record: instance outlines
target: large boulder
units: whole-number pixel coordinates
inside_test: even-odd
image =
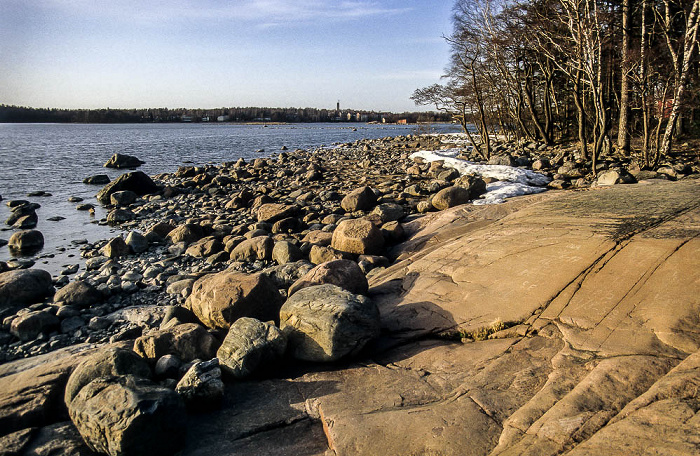
[[[107,184],[111,181],[108,175],[104,174],[100,174],[98,175],[90,176],[83,179],[83,183],[85,184],[92,185],[105,185]]]
[[[378,253],[384,245],[384,239],[380,229],[368,220],[361,219],[342,220],[333,233],[331,247],[339,251],[355,254],[373,254]]]
[[[37,230],[24,230],[15,232],[10,238],[8,244],[9,248],[24,253],[37,251],[43,248],[44,244],[44,238],[41,232]]]
[[[105,347],[92,355],[77,367],[70,376],[66,385],[64,396],[65,403],[69,405],[82,388],[94,380],[102,377],[131,375],[142,378],[151,378],[151,371],[146,361],[133,351],[125,348],[117,347]]]
[[[227,373],[236,378],[244,378],[250,375],[259,367],[264,367],[281,357],[285,352],[287,344],[286,338],[276,326],[253,318],[242,317],[232,324],[227,335],[217,353],[221,366]]]
[[[355,355],[370,341],[379,335],[380,325],[379,312],[375,304],[365,296],[353,294],[334,285],[326,284],[302,289],[289,298],[280,311],[281,329],[287,337],[291,353],[298,359],[310,361],[333,361],[347,355]]]
[[[258,260],[266,260],[271,259],[274,246],[274,241],[268,236],[257,236],[250,239],[246,239],[235,247],[231,252],[230,259],[234,261],[245,261],[252,262]]]
[[[458,186],[453,186],[442,189],[433,196],[431,202],[434,207],[439,210],[444,210],[459,205],[467,203],[470,199],[470,193],[468,189]]]
[[[244,273],[224,271],[220,273],[207,275],[196,281],[188,298],[186,304],[203,323],[210,328],[227,329],[240,317],[252,317],[264,321],[272,320],[279,321],[279,310],[284,300],[274,283],[266,274],[262,273],[249,275]]]
[[[113,456],[148,455],[171,455],[184,447],[187,421],[183,401],[174,391],[157,385],[148,380],[130,376],[101,377],[84,386],[68,406],[69,415],[86,443],[92,450]]]
[[[341,206],[346,212],[365,211],[371,209],[376,204],[377,200],[375,193],[369,187],[365,186],[365,187],[358,188],[352,191],[341,200]]]
[[[22,305],[31,304],[41,300],[45,297],[51,295],[54,291],[51,275],[46,271],[38,269],[26,269],[0,273],[0,308],[15,305]]]
[[[104,297],[103,297],[102,293],[89,283],[83,280],[79,280],[70,283],[59,290],[54,296],[54,302],[62,302],[68,305],[72,305],[80,307],[87,307],[95,303],[102,301]]]
[[[345,259],[341,259],[322,263],[315,267],[291,286],[288,291],[289,297],[303,288],[317,285],[328,284],[336,285],[352,293],[366,295],[368,291],[368,282],[357,263],[353,261]]]
[[[144,162],[136,157],[124,154],[115,153],[104,165],[104,167],[121,169],[124,168],[135,168],[141,166]]]
[[[96,196],[99,202],[106,205],[111,203],[111,195],[116,192],[126,190],[130,190],[140,196],[147,194],[156,192],[160,189],[150,177],[141,171],[136,171],[122,174],[115,180],[111,182],[101,189]]]
[[[185,323],[168,328],[156,330],[137,338],[134,344],[134,351],[142,357],[154,363],[163,356],[170,354],[174,355],[184,362],[188,362],[197,359],[210,359],[214,356],[219,344],[215,337],[199,324],[191,323]]]

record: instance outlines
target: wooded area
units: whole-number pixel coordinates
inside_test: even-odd
[[[497,132],[514,139],[525,138],[551,144],[557,141],[578,141],[581,157],[590,161],[594,173],[599,157],[615,149],[625,154],[638,153],[643,166],[653,168],[670,152],[674,138],[683,134],[697,137],[700,130],[700,67],[698,59],[700,0],[457,0],[454,9],[454,32],[446,38],[451,46],[451,58],[442,83],[416,90],[411,98],[419,105],[432,105],[459,121],[467,134],[470,123],[476,127],[476,134],[470,137],[473,145],[487,159],[491,153],[489,135]]]
[[[121,109],[65,109],[35,108],[0,105],[0,122],[14,122],[19,123],[32,122],[79,123],[136,123],[159,122],[285,122],[293,123],[300,122],[380,122],[384,121],[392,123],[404,118],[408,123],[425,122],[451,122],[451,116],[444,112],[409,112],[399,113],[353,110],[339,110],[308,108],[292,108],[240,107],[207,109],[169,108]]]

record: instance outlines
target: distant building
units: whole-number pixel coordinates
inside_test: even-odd
[[[202,122],[208,122],[210,121],[210,117],[209,116],[205,116],[203,117],[202,118]]]
[[[222,115],[217,117],[217,122],[224,122],[229,121],[230,117],[231,116],[226,115]]]

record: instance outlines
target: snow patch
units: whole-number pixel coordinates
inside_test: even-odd
[[[461,175],[474,173],[486,177],[497,179],[499,181],[487,185],[487,192],[481,199],[473,201],[475,205],[492,204],[502,203],[506,198],[542,192],[546,190],[545,186],[552,180],[543,174],[530,170],[501,165],[480,164],[456,158],[462,150],[458,148],[454,148],[437,151],[419,151],[410,155],[411,159],[419,157],[428,162],[443,160],[445,167],[450,167],[458,170]]]

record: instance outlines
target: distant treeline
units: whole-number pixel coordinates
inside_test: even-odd
[[[384,122],[388,123],[447,122],[452,120],[449,113],[435,112],[410,112],[398,113],[352,110],[334,110],[311,108],[262,108],[258,107],[202,109],[175,108],[119,109],[55,109],[12,106],[1,104],[0,109],[0,123],[139,123],[162,122],[287,122],[291,123],[304,122]]]

